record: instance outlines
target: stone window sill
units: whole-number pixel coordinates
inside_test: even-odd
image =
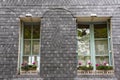
[[[89,70],[78,70],[77,73],[78,71],[78,75],[114,75],[114,70],[95,70],[97,71]]]
[[[27,71],[20,71],[20,75],[38,75],[39,72],[36,70],[31,70]]]

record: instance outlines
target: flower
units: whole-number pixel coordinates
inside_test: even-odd
[[[107,63],[105,61],[102,63],[106,66]]]
[[[83,63],[80,62],[77,64],[81,65]]]
[[[89,65],[86,65],[86,67],[89,67]]]
[[[33,62],[33,65],[37,64],[35,63],[37,62]]]
[[[96,64],[96,66],[99,66],[99,64]]]
[[[24,66],[24,63],[22,63],[22,66]]]
[[[109,66],[109,64],[106,64],[106,66]]]
[[[91,65],[91,63],[92,62],[88,61],[88,65]]]
[[[22,64],[21,69],[27,71],[32,70],[36,70],[37,69],[37,65],[35,65],[36,63],[35,62],[31,63],[28,63],[24,61]]]
[[[90,61],[88,64],[91,65]]]

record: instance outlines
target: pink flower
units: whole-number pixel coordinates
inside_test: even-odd
[[[96,64],[96,66],[99,66],[99,64]]]
[[[80,65],[83,63],[79,62],[79,66]]]
[[[102,63],[106,66],[107,63],[105,61]]]
[[[88,65],[91,65],[91,63],[92,62],[88,61]]]
[[[37,63],[33,62],[33,66],[34,65]]]
[[[22,66],[24,66],[24,63],[22,63]]]
[[[88,64],[91,65],[90,61]]]

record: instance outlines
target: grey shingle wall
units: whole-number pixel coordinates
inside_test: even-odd
[[[120,49],[119,51],[120,45],[120,16],[120,8],[119,10],[120,4],[120,0],[68,0],[0,0],[0,80],[13,80],[13,78],[16,80],[24,80],[22,79],[29,80],[30,78],[28,78],[32,76],[18,76],[17,74],[18,54],[18,50],[19,30],[19,17],[20,15],[24,15],[28,13],[30,13],[34,16],[39,17],[43,17],[41,25],[42,25],[42,31],[41,52],[41,57],[42,55],[41,62],[41,72],[38,77],[37,75],[38,80],[41,78],[39,78],[40,76],[46,80],[74,80],[73,77],[77,80],[101,80],[101,79],[105,80],[110,80],[110,77],[112,80],[116,80],[115,77],[116,77],[120,80],[120,62]],[[113,51],[114,55],[115,71],[115,76],[101,76],[103,77],[97,76],[86,76],[78,76],[78,78],[75,78],[76,74],[76,68],[75,70],[76,61],[75,56],[75,51],[76,45],[75,47],[76,42],[75,37],[76,36],[75,31],[75,18],[73,18],[70,14],[70,13],[74,15],[75,17],[86,16],[90,16],[91,13],[95,13],[99,16],[112,16],[111,20],[112,30]],[[67,10],[68,10],[68,12],[64,10],[56,11],[52,10],[52,12],[49,12],[45,14],[46,11],[50,11],[50,9],[54,9],[55,8],[63,8]],[[30,79],[33,79],[37,80],[37,79],[33,78]],[[63,18],[60,17],[65,17]]]
[[[76,70],[77,63],[76,44],[76,21],[72,15],[71,14],[71,13],[65,10],[61,9],[54,9],[47,12],[43,15],[43,18],[41,22],[42,25],[41,30],[41,62],[40,73],[41,77],[42,77],[46,80],[73,80],[73,78],[77,75]]]
[[[19,22],[15,15],[11,13],[8,12],[10,11],[0,7],[0,80],[3,80],[3,78],[9,79],[13,77],[13,75],[15,75],[17,71],[17,70],[16,66],[17,68],[18,58],[18,35],[19,29],[18,25],[19,27]]]
[[[119,75],[120,69],[120,65],[119,67],[120,63],[119,64],[120,60],[120,23],[119,25],[120,21],[120,8],[117,8],[114,13],[114,15],[112,19],[111,18],[112,28],[112,37],[113,47],[114,57],[115,71],[116,76],[118,79],[119,80],[120,78],[120,73]]]
[[[85,1],[81,0],[14,0],[16,1],[12,0],[0,0],[2,1],[4,5],[10,6],[19,5],[70,5],[68,6],[72,5],[76,5],[74,6],[79,5],[112,5],[117,4],[115,5],[120,4],[120,1],[118,0],[83,0]]]

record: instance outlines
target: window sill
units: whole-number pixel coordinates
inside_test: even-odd
[[[77,73],[78,71],[78,75],[114,75],[114,70],[95,70],[97,71],[89,70],[78,70]]]
[[[23,71],[20,71],[20,75],[38,75],[38,71],[37,70],[33,70],[25,71],[21,70]]]

